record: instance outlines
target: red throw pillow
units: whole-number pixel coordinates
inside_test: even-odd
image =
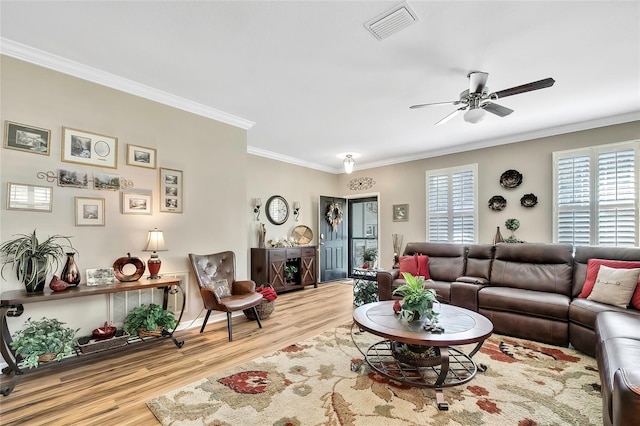
[[[399,259],[399,267],[400,275],[405,272],[410,274],[414,276],[418,276],[418,266],[414,256],[401,256]]]
[[[604,266],[612,268],[629,269],[640,268],[640,261],[625,261],[601,259],[588,259],[587,264],[587,270],[584,284],[581,292],[578,297],[581,298],[587,298],[591,293],[595,284],[600,267],[600,266]],[[637,285],[632,297],[630,304],[632,306],[636,309],[640,309],[640,285]]]
[[[400,275],[404,272],[408,273],[414,276],[422,276],[426,279],[429,279],[428,260],[428,256],[416,254],[412,256],[401,256],[399,259],[399,265]]]
[[[424,255],[416,255],[416,257],[418,268],[418,276],[423,276],[426,280],[430,278],[430,276],[428,266],[428,256]]]

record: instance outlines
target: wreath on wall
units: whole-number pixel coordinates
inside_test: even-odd
[[[337,231],[338,226],[342,222],[343,218],[343,212],[339,204],[335,203],[331,203],[328,207],[326,214],[326,218],[328,223],[332,226],[334,232]]]

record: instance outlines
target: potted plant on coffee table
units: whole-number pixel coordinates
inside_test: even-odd
[[[21,357],[22,359],[29,368],[35,368],[42,362],[46,362],[54,360],[58,361],[68,355],[72,354],[76,345],[75,335],[79,329],[74,330],[63,326],[65,324],[55,319],[49,319],[44,317],[39,321],[32,321],[30,317],[25,323],[26,327],[14,333],[10,346],[17,356]]]
[[[420,276],[417,277],[405,272],[402,273],[406,283],[394,290],[393,295],[397,294],[402,296],[401,309],[399,313],[400,317],[410,322],[419,318],[426,318],[431,321],[437,320],[438,312],[433,311],[433,305],[438,302],[435,291],[436,290],[424,288],[424,277]]]
[[[173,312],[163,309],[162,306],[155,304],[143,304],[132,309],[127,315],[124,321],[123,328],[127,333],[141,337],[158,336],[162,335],[164,329],[174,329],[178,323]]]
[[[43,292],[48,274],[58,269],[66,252],[77,252],[72,246],[69,237],[58,235],[53,235],[42,241],[38,240],[35,229],[32,234],[18,234],[9,240],[0,245],[0,254],[2,258],[2,266],[0,274],[4,279],[4,268],[10,265],[15,270],[17,279],[24,283],[27,292]]]

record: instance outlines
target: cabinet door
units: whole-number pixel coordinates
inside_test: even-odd
[[[302,254],[301,263],[301,284],[304,285],[316,284],[316,262],[315,249],[305,249]]]
[[[286,285],[284,277],[284,273],[286,262],[286,257],[284,251],[276,250],[277,251],[270,250],[269,257],[269,281],[276,291],[286,289]]]

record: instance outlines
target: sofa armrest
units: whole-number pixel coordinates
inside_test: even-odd
[[[637,424],[638,418],[638,413],[640,413],[640,371],[630,368],[620,368],[615,372],[613,381],[612,410],[613,417],[611,422],[615,425],[626,425]]]
[[[399,277],[399,269],[393,269],[389,270],[379,270],[377,273],[378,295],[378,300],[382,301],[387,300],[392,300],[393,285],[393,281]]]
[[[469,282],[463,281],[456,281],[451,283],[450,292],[450,302],[452,305],[468,309],[478,313],[478,291],[487,285],[484,283],[474,281]],[[483,279],[475,279],[479,281]]]

